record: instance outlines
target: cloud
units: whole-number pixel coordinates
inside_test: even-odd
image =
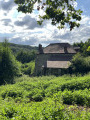
[[[38,46],[39,42],[40,43],[44,46],[45,46],[51,43],[67,42],[71,44],[73,44],[74,42],[78,42],[82,41],[85,42],[89,37],[90,39],[90,25],[86,24],[84,24],[84,19],[86,19],[87,21],[86,23],[90,22],[89,21],[89,18],[87,19],[86,18],[85,16],[81,22],[82,23],[80,27],[78,28],[73,29],[75,30],[70,31],[68,28],[59,30],[59,29],[54,26],[53,27],[50,23],[46,24],[47,25],[43,27],[38,29],[38,28],[31,30],[33,31],[27,30],[25,28],[24,32],[19,33],[16,33],[16,36],[12,37],[11,41],[15,43],[22,44],[26,44]],[[17,35],[18,34],[18,37]]]
[[[5,2],[4,0],[3,0],[1,1],[0,2],[0,8],[5,11],[9,11],[15,6],[17,5],[14,3],[14,0],[10,0]]]
[[[5,26],[11,25],[9,24],[12,22],[11,19],[2,19],[1,21],[3,22]]]
[[[36,46],[37,44],[37,47],[39,43],[45,46],[51,43],[64,42],[68,42],[72,44],[74,42],[86,41],[89,37],[90,39],[90,16],[83,15],[82,18],[81,23],[80,21],[81,25],[79,28],[75,28],[75,29],[71,31],[67,28],[59,30],[56,26],[52,26],[50,23],[50,21],[44,21],[43,25],[39,26],[37,23],[37,12],[35,11],[31,14],[26,14],[18,13],[16,9],[17,7],[17,6],[14,2],[14,0],[8,0],[5,2],[4,0],[0,0],[0,11],[1,9],[0,18],[0,41],[4,39],[5,38],[7,38],[9,41],[10,42],[18,44],[34,45]],[[79,4],[75,3],[76,6]]]
[[[30,45],[35,45],[37,41],[37,40],[34,36],[32,37],[25,37],[24,35],[22,39],[21,35],[15,35],[17,36],[13,36],[10,40],[9,38],[9,42],[16,43],[17,44]]]
[[[31,17],[30,15],[27,15],[23,17],[22,20],[18,20],[13,23],[17,26],[23,27],[21,26],[26,26],[27,30],[28,29],[40,28],[44,26],[44,24],[40,26],[39,24],[38,26],[36,19]]]

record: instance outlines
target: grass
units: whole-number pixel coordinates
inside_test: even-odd
[[[34,77],[30,77],[25,75],[21,77],[15,79],[15,84],[9,84],[0,86],[0,120],[73,120],[89,120],[90,118],[90,74],[83,76],[65,76],[67,75],[60,77],[50,76]]]

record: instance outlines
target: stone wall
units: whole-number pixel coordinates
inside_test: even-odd
[[[42,73],[43,68],[47,62],[47,60],[56,61],[71,61],[72,58],[74,54],[37,54],[37,56],[35,62],[35,71],[36,75],[41,75]]]

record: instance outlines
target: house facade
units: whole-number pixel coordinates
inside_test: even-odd
[[[49,73],[54,74],[60,74],[62,69],[67,69],[70,65],[72,58],[76,53],[76,50],[68,43],[54,43],[52,44],[51,44],[44,48],[42,48],[42,45],[39,45],[39,53],[37,55],[35,63],[35,71],[36,75],[47,74],[51,74]]]

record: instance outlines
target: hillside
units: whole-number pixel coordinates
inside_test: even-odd
[[[73,76],[65,76],[59,77],[51,76],[37,77],[33,77],[23,76],[15,79],[15,84],[11,84],[5,85],[0,86],[0,120],[89,120],[90,118],[90,74],[83,76],[77,76],[79,77]]]
[[[34,47],[27,45],[23,45],[11,43],[9,43],[9,45],[14,54],[16,54],[21,50],[28,51],[32,51],[33,50],[37,51],[38,47]],[[1,42],[0,44],[2,44]]]

